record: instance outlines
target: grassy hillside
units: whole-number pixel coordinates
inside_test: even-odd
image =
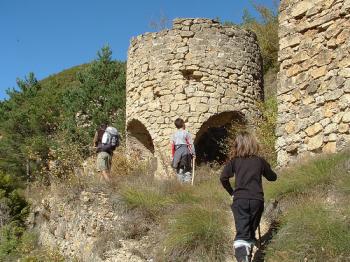
[[[219,182],[220,168],[205,166],[198,168],[194,187],[177,183],[175,179],[159,180],[153,176],[147,163],[131,158],[126,158],[121,150],[115,158],[112,172],[113,182],[109,185],[104,185],[88,176],[67,181],[57,187],[58,194],[65,197],[61,201],[79,201],[81,192],[103,192],[117,197],[123,204],[123,208],[118,208],[118,215],[128,217],[122,235],[112,236],[115,241],[131,239],[142,240],[157,244],[137,249],[141,256],[162,261],[223,261],[233,257],[232,243],[234,235],[234,223],[230,208],[232,201]],[[264,184],[266,201],[278,200],[277,210],[283,211],[275,218],[273,238],[262,248],[265,261],[345,261],[350,255],[349,241],[350,243],[350,214],[348,204],[350,200],[350,153],[346,152],[297,163],[295,166],[278,172],[278,181]]]
[[[65,89],[69,88],[69,87],[74,85],[78,85],[79,83],[77,76],[78,73],[88,68],[90,64],[84,64],[80,65],[74,66],[68,69],[66,69],[56,74],[50,75],[49,77],[45,78],[40,81],[41,86],[45,89],[51,89],[52,85],[54,85],[57,87]]]
[[[277,220],[278,226],[277,231],[267,249],[266,255],[267,261],[349,261],[350,253],[349,242],[350,244],[350,211],[348,203],[350,202],[350,152],[345,152],[334,155],[321,157],[313,160],[302,163],[298,163],[293,167],[288,168],[281,173],[277,182],[272,184],[266,185],[266,199],[278,199],[281,204],[282,214]]]

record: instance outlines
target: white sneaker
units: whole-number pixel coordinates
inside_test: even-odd
[[[250,262],[252,257],[252,247],[253,247],[251,243],[247,241],[243,240],[236,240],[233,245],[235,253],[235,256],[237,260],[237,262]]]
[[[191,172],[186,172],[183,177],[184,177],[184,182],[187,182],[188,183],[192,181],[192,176]]]

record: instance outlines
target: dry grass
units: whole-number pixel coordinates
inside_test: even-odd
[[[111,176],[115,179],[118,177],[122,176],[126,176],[142,174],[142,175],[147,174],[151,174],[153,173],[153,169],[150,162],[141,159],[139,155],[139,154],[131,152],[132,153],[128,155],[126,152],[126,148],[124,147],[119,147],[114,153],[112,161]]]

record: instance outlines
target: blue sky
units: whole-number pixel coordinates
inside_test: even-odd
[[[0,100],[6,98],[6,89],[16,87],[16,77],[22,78],[30,72],[34,72],[38,80],[76,65],[88,62],[95,58],[97,52],[103,45],[108,44],[112,47],[114,59],[125,60],[130,38],[148,31],[154,31],[149,27],[150,21],[159,19],[162,13],[170,20],[177,17],[194,17],[219,18],[224,21],[229,20],[240,24],[244,8],[248,9],[254,16],[256,14],[249,0],[137,0],[131,1],[103,0],[0,0]],[[273,0],[254,0],[255,3],[273,7]]]

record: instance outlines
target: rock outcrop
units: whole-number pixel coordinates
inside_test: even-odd
[[[30,226],[38,233],[39,238],[39,242],[42,246],[57,250],[61,254],[69,261],[107,261],[128,261],[132,262],[153,261],[146,256],[151,256],[155,245],[149,235],[147,235],[148,230],[146,221],[134,223],[131,220],[135,219],[132,213],[127,212],[118,195],[104,190],[95,190],[89,189],[79,192],[69,192],[69,190],[61,188],[59,193],[55,188],[39,202],[32,201],[32,212],[29,221]]]

